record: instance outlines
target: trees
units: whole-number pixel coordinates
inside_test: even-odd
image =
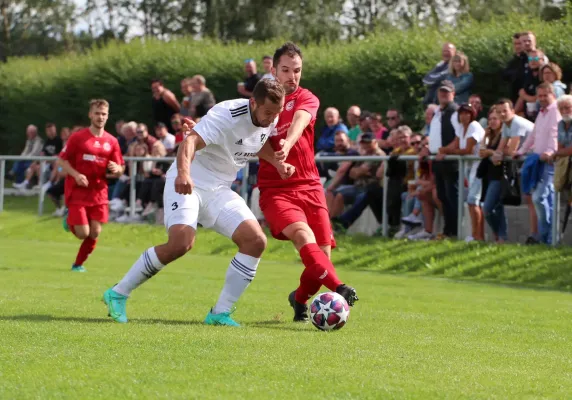
[[[254,40],[268,40],[279,37],[290,39],[303,44],[307,43],[359,38],[389,29],[405,29],[428,26],[442,27],[469,19],[485,22],[494,16],[515,13],[540,16],[547,20],[559,19],[565,16],[567,8],[564,0],[422,0],[86,0],[85,6],[79,9],[75,0],[0,0],[0,59],[5,60],[10,56],[41,55],[45,57],[62,52],[81,51],[109,40],[126,41],[136,37],[155,37],[166,41],[174,37],[189,36],[196,38],[208,38],[225,42],[248,42]]]

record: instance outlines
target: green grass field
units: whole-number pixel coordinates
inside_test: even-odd
[[[295,287],[302,268],[290,244],[272,241],[255,280],[239,303],[235,318],[245,326],[239,329],[210,327],[200,323],[218,296],[233,248],[231,243],[211,232],[200,230],[194,253],[169,266],[133,294],[128,303],[129,325],[111,323],[100,299],[103,291],[121,278],[144,249],[165,239],[162,227],[107,225],[96,250],[86,264],[87,274],[73,274],[68,271],[80,243],[61,230],[58,220],[35,217],[31,199],[7,199],[0,221],[0,399],[188,398],[303,399],[341,398],[438,398],[568,398],[572,387],[572,299],[570,295],[572,252],[565,248],[554,250],[542,247],[467,245],[452,242],[423,244],[363,238],[342,238],[334,257],[341,277],[357,288],[361,299],[352,310],[348,325],[338,332],[323,333],[308,325],[293,324],[285,296]]]

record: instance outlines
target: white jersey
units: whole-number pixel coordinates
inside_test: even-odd
[[[255,158],[269,136],[275,129],[278,118],[268,127],[264,128],[255,126],[252,122],[249,99],[237,99],[221,102],[212,107],[194,128],[195,132],[200,135],[206,145],[204,149],[197,151],[191,166],[191,177],[196,187],[207,189],[214,189],[221,186],[230,186],[235,179],[239,170],[243,168],[250,159]],[[167,173],[167,178],[175,178],[177,174],[176,160]]]

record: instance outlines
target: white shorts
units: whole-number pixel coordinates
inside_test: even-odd
[[[167,229],[176,224],[188,225],[196,229],[199,222],[204,228],[210,228],[223,235],[230,238],[241,223],[247,220],[257,220],[242,198],[228,187],[220,187],[216,189],[203,189],[195,187],[191,195],[182,195],[175,192],[174,178],[168,178],[165,183],[164,196],[164,222]]]

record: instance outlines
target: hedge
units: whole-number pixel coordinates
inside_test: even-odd
[[[115,119],[151,122],[150,79],[160,76],[178,96],[180,78],[199,73],[206,77],[208,86],[213,90],[218,100],[236,97],[236,82],[242,79],[244,58],[260,59],[265,54],[270,54],[282,41],[248,44],[224,44],[186,39],[176,39],[167,43],[155,40],[133,41],[128,44],[113,44],[85,55],[68,55],[48,60],[29,58],[12,60],[0,68],[0,154],[19,152],[25,139],[24,131],[27,124],[32,123],[41,126],[48,121],[54,121],[60,126],[87,123],[87,103],[90,98],[103,97],[111,102],[111,116],[108,128],[112,131]],[[500,72],[512,54],[511,36],[513,32],[531,29],[537,33],[539,47],[545,50],[550,59],[562,66],[565,72],[565,83],[572,74],[572,54],[569,40],[572,28],[566,21],[548,22],[516,16],[484,23],[468,22],[461,27],[448,27],[440,31],[434,28],[383,32],[362,40],[346,41],[330,44],[313,44],[303,48],[305,60],[302,85],[317,93],[323,107],[336,106],[343,112],[352,103],[372,111],[383,111],[390,107],[400,108],[416,128],[422,123],[421,97],[425,92],[420,79],[440,58],[440,49],[443,42],[449,39],[469,56],[476,83],[475,92],[481,94],[485,105],[508,93],[508,84],[501,81]]]

